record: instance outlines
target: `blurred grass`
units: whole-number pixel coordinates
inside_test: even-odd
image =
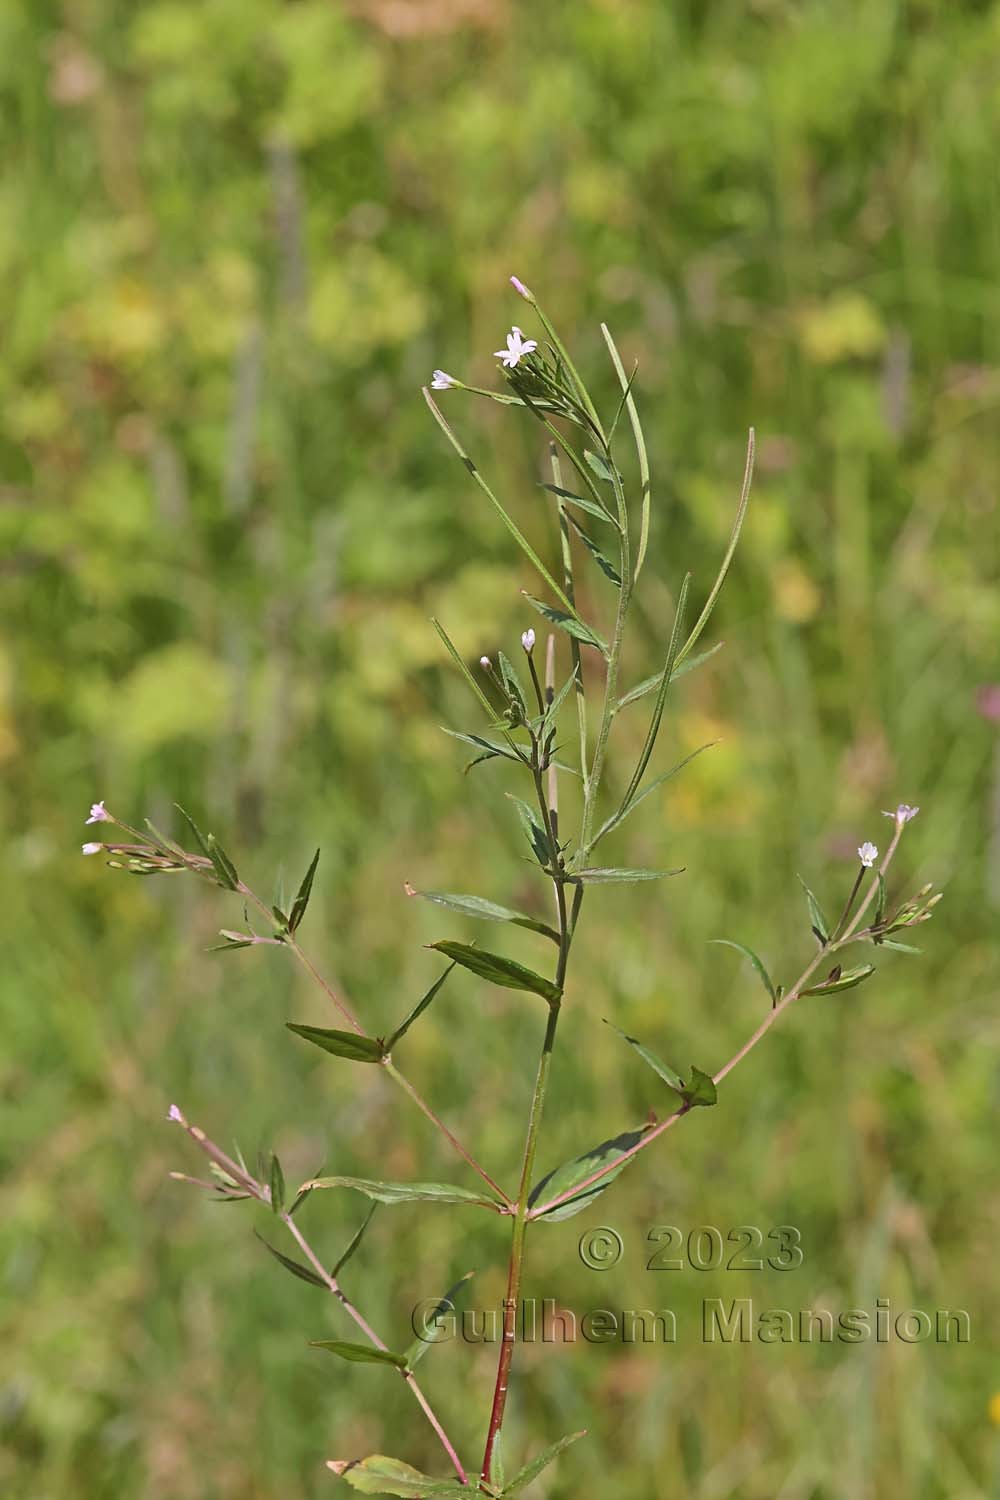
[[[796,870],[836,900],[847,852],[888,829],[877,812],[903,798],[922,804],[902,861],[949,891],[920,961],[886,957],[876,986],[798,1014],[727,1085],[719,1108],[687,1122],[584,1217],[534,1236],[527,1293],[575,1307],[674,1306],[682,1334],[676,1347],[540,1346],[523,1352],[507,1451],[518,1457],[583,1424],[591,1433],[545,1481],[552,1497],[588,1492],[713,1500],[962,1500],[997,1495],[996,1369],[986,1330],[996,1296],[997,726],[976,712],[976,689],[998,678],[998,190],[997,4],[892,0],[852,3],[432,0],[11,1],[0,10],[2,393],[0,404],[4,628],[0,677],[6,960],[0,985],[2,1134],[0,1484],[15,1500],[214,1500],[328,1493],[323,1458],[382,1449],[439,1467],[419,1414],[383,1372],[335,1366],[304,1343],[343,1330],[323,1303],[267,1260],[240,1209],[213,1211],[165,1178],[188,1157],[161,1121],[171,1098],[220,1139],[281,1150],[290,1178],[329,1169],[451,1178],[456,1168],[381,1080],[293,1045],[280,1023],[327,1016],[281,953],[203,955],[234,904],[185,884],[117,879],[76,854],[90,800],[166,823],[173,798],[206,816],[257,883],[297,880],[317,842],[324,854],[304,937],[376,1031],[396,1020],[435,971],[420,945],[462,927],[404,899],[402,882],[537,903],[492,766],[470,778],[438,725],[472,722],[427,616],[436,612],[472,659],[523,629],[521,561],[434,432],[417,389],[435,365],[485,381],[506,322],[526,313],[504,288],[514,270],[540,293],[607,402],[614,388],[597,325],[606,317],[638,379],[658,499],[630,677],[653,670],[685,567],[705,591],[729,529],[747,424],[757,425],[761,452],[751,522],[712,629],[727,649],[682,685],[663,756],[723,737],[614,847],[629,862],[687,866],[664,890],[595,893],[585,910],[542,1155],[543,1167],[644,1117],[654,1091],[599,1023],[607,1013],[680,1059],[718,1067],[757,1021],[761,996],[716,935],[751,941],[785,975],[804,947]],[[407,1069],[504,1179],[518,1151],[540,1018],[527,997],[485,992],[470,979],[452,985],[405,1043]],[[478,1307],[500,1297],[504,1226],[485,1215],[383,1209],[347,1283],[377,1328],[405,1329],[409,1307],[475,1265]],[[968,1346],[705,1347],[696,1336],[701,1298],[740,1295],[771,1305],[966,1307],[975,1333]],[[655,1223],[800,1225],[806,1261],[796,1273],[645,1273],[646,1231]],[[532,425],[444,399],[539,547],[555,542],[534,488],[544,458]],[[457,1345],[434,1351],[425,1383],[474,1463],[488,1405],[493,1355]],[[303,1212],[331,1259],[359,1222],[362,1201],[330,1194]],[[627,1245],[621,1266],[602,1275],[580,1265],[575,1246],[587,1223],[617,1225]]]

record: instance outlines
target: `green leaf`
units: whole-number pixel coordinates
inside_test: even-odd
[[[693,1065],[690,1071],[690,1080],[682,1091],[682,1096],[685,1102],[690,1108],[699,1107],[710,1107],[715,1105],[717,1101],[717,1088],[712,1077]]]
[[[434,999],[455,966],[453,962],[437,979],[409,1013],[400,1025],[383,1044],[384,1053],[389,1053],[396,1044]]]
[[[288,928],[291,933],[295,933],[305,914],[310,897],[314,878],[320,855],[320,848],[316,852],[296,895],[288,920]]]
[[[205,951],[210,952],[221,952],[234,951],[255,945],[253,939],[247,938],[232,938],[226,937],[226,941],[220,944],[211,946]],[[226,936],[224,932],[220,935]]]
[[[638,580],[647,550],[650,522],[651,500],[651,480],[649,462],[643,432],[631,390],[636,371],[634,369],[632,377],[626,378],[624,367],[608,327],[602,323],[601,328],[623,391],[623,401],[628,410],[639,466],[642,501],[639,544],[637,549],[634,573],[634,581]],[[616,426],[620,410],[615,420]]]
[[[270,1193],[272,1210],[275,1214],[279,1214],[283,1211],[285,1196],[285,1181],[283,1171],[277,1154],[272,1154],[270,1170]]]
[[[610,581],[620,588],[621,584],[621,575],[601,549],[592,539],[581,524],[572,515],[566,512],[566,521],[571,525],[601,570]]]
[[[523,764],[523,758],[516,753],[513,749],[490,740],[483,736],[454,731],[442,726],[444,733],[463,742],[486,752],[488,756],[505,758],[519,764]]]
[[[334,1055],[365,1063],[380,1063],[385,1055],[382,1045],[375,1039],[350,1031],[322,1028],[294,1023],[286,1023],[287,1029]]]
[[[332,1353],[350,1362],[388,1364],[400,1369],[405,1368],[405,1356],[388,1350],[379,1349],[373,1346],[335,1340],[310,1340],[309,1345]]]
[[[549,925],[520,912],[489,901],[478,896],[412,890],[411,893],[445,908],[468,917],[516,925],[542,934],[558,944],[560,935]]]
[[[496,1431],[491,1456],[489,1476],[489,1484],[496,1495],[501,1493],[505,1482],[505,1468],[503,1458],[503,1436],[502,1427]]]
[[[225,888],[232,890],[239,890],[239,878],[232,862],[212,833],[207,836],[208,855],[212,863],[219,884]]]
[[[731,940],[721,939],[709,940],[710,944],[728,946],[736,950],[749,960],[764,986],[771,999],[773,1004],[777,1004],[777,995],[775,987],[764,964],[755,952],[741,943]]]
[[[445,1330],[444,1319],[449,1313],[455,1313],[455,1299],[463,1289],[474,1273],[470,1271],[461,1277],[440,1299],[432,1313],[423,1320],[423,1332],[414,1341],[406,1353],[406,1368],[412,1371],[433,1343],[439,1342]]]
[[[918,947],[891,939],[886,938],[881,940],[879,944],[880,947],[915,955],[921,954],[923,950]]]
[[[839,993],[853,988],[865,981],[875,972],[875,965],[868,964],[851,970],[841,972],[837,977],[828,979],[806,989],[800,992],[804,995]]]
[[[525,1488],[568,1447],[580,1438],[586,1435],[586,1430],[581,1430],[564,1437],[548,1447],[517,1474],[501,1493],[504,1497],[518,1493]]]
[[[522,591],[524,597],[544,618],[576,639],[595,648],[607,657],[608,649],[606,642],[592,629],[578,618],[561,609],[549,605]]]
[[[473,675],[439,620],[433,617],[431,622],[460,673],[486,713],[492,719],[494,715],[494,708]]]
[[[812,930],[820,943],[824,944],[829,941],[830,929],[824,914],[814,894],[799,874],[798,878],[806,897]]]
[[[583,457],[585,461],[596,476],[605,482],[611,484],[615,483],[615,475],[605,457],[585,448]]]
[[[373,1455],[363,1460],[346,1461],[329,1461],[327,1466],[359,1492],[378,1495],[392,1495],[407,1500],[422,1500],[427,1497],[450,1497],[474,1495],[474,1490],[455,1481],[446,1481],[430,1478],[402,1461],[382,1455]]]
[[[533,548],[484,479],[429,393],[425,388],[424,396],[433,415],[463,464],[490,501],[509,532],[546,584],[568,609],[572,610],[572,603],[545,566]]]
[[[373,1201],[369,1211],[360,1227],[352,1238],[349,1244],[332,1269],[331,1278],[337,1279],[342,1269],[350,1260],[360,1245],[370,1222],[378,1207],[378,1201]]]
[[[594,517],[602,520],[614,526],[617,531],[619,529],[617,521],[609,512],[595,502],[574,493],[554,484],[543,483],[539,486],[569,503],[578,507]]]
[[[562,991],[554,983],[513,960],[481,950],[473,946],[451,941],[440,941],[430,946],[485,980],[504,987],[536,993],[551,1003],[560,1000]]]
[[[548,868],[551,854],[547,834],[534,810],[522,799],[513,794],[507,793],[509,800],[513,802],[518,813],[519,819],[537,861],[544,870]]]
[[[659,688],[663,679],[663,669],[658,673],[645,679],[617,701],[616,711],[646,696]],[[725,641],[719,641],[715,645],[679,664],[675,662],[670,678],[671,683],[692,671],[716,654],[725,645]]]
[[[617,827],[640,805],[642,801],[679,773],[686,765],[704,751],[715,746],[719,741],[708,742],[686,756],[667,771],[654,778],[648,785],[634,795],[627,805],[623,806],[602,825],[590,844],[590,850],[607,834]]]
[[[346,1188],[356,1190],[377,1201],[389,1205],[415,1201],[428,1201],[452,1204],[468,1204],[499,1209],[500,1205],[491,1197],[453,1185],[430,1182],[397,1183],[376,1181],[348,1176],[323,1176],[302,1184],[301,1192],[308,1189]]]
[[[539,728],[543,733],[549,729],[554,728],[559,710],[569,693],[577,683],[576,667],[547,705]]]
[[[303,1281],[329,1291],[328,1285],[315,1271],[283,1254],[268,1242],[264,1237],[254,1230],[255,1235],[274,1258],[295,1276]]]
[[[513,665],[501,649],[497,654],[501,678],[507,690],[509,697],[519,704],[526,717],[528,712],[528,701],[523,687]]]
[[[683,867],[664,871],[641,869],[622,869],[597,867],[573,872],[572,880],[587,883],[632,883],[663,878],[683,873]]]
[[[619,1166],[594,1183],[548,1212],[538,1215],[543,1222],[559,1222],[576,1214],[602,1193],[618,1177],[631,1158],[624,1155],[637,1145],[650,1126],[644,1125],[602,1143],[588,1152],[565,1163],[543,1178],[531,1192],[528,1202],[532,1210],[537,1204],[550,1201],[572,1190],[609,1164],[625,1156]]]
[[[752,427],[748,434],[748,446],[743,481],[736,515],[724,558],[703,609],[690,634],[677,655],[677,665],[685,660],[697,642],[711,615],[724,583],[739,540],[748,505],[753,474],[755,447],[755,433]]]
[[[628,1043],[658,1076],[679,1094],[683,1094],[685,1086],[679,1074],[636,1038],[628,1034],[606,1019],[605,1023]]]
[[[661,724],[668,690],[673,674],[678,644],[684,619],[691,574],[686,573],[679,593],[664,667],[645,741],[636,766],[623,798],[623,806],[627,806],[638,790],[653,752]]]
[[[175,806],[187,824],[200,850],[205,857],[211,858],[207,839],[189,813],[179,804],[174,803]]]

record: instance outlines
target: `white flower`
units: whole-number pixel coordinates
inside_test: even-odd
[[[82,844],[82,853],[85,855],[94,855],[99,853],[104,846],[100,843],[96,842],[90,842]]]
[[[433,389],[444,390],[452,387],[457,383],[454,377],[440,369],[434,369],[431,385]]]
[[[858,849],[858,854],[862,864],[866,868],[871,868],[878,857],[878,848],[872,843],[866,840]]]
[[[184,1118],[180,1110],[176,1104],[171,1104],[167,1117],[168,1121],[184,1124]]]
[[[523,357],[531,353],[537,349],[537,341],[530,339],[524,339],[520,327],[513,326],[511,332],[506,337],[507,349],[494,351],[496,356],[501,359],[506,368],[514,368]]]
[[[491,662],[489,656],[483,655],[480,659],[480,664],[483,669],[489,671],[491,668]]]
[[[530,628],[522,634],[521,639],[522,647],[526,653],[530,653],[534,647],[536,638],[534,630]]]
[[[883,815],[887,816],[895,821],[897,825],[901,827],[907,823],[919,813],[919,807],[913,806],[906,804],[900,804],[894,812],[890,811],[884,811]]]
[[[90,809],[90,816],[85,820],[87,825],[105,821],[111,821],[110,815],[106,811],[103,800],[92,805]]]
[[[509,279],[512,286],[524,299],[533,302],[534,298],[529,290],[517,276],[511,275]]]

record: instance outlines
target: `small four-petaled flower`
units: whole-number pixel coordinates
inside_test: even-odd
[[[82,853],[87,856],[98,854],[104,846],[100,843],[96,842],[87,842],[82,845]]]
[[[521,634],[521,643],[525,652],[530,654],[534,647],[536,639],[534,630],[530,628]]]
[[[878,857],[878,848],[871,842],[866,840],[858,849],[858,854],[862,865],[866,868],[871,868]]]
[[[503,350],[494,351],[496,355],[508,369],[515,367],[523,357],[537,350],[537,341],[530,339],[524,339],[521,329],[514,325],[506,338],[507,348]]]
[[[884,811],[883,815],[887,816],[895,821],[897,825],[901,827],[907,823],[919,813],[919,807],[906,804],[900,804],[895,811]]]
[[[111,821],[110,814],[106,811],[103,800],[90,806],[90,816],[85,820],[87,825],[105,821]]]
[[[457,383],[454,377],[440,369],[434,369],[431,385],[433,389],[443,390],[451,388]]]

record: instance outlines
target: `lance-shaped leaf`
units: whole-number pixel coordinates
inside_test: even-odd
[[[568,1218],[579,1212],[604,1191],[618,1176],[631,1159],[625,1154],[636,1146],[650,1127],[644,1125],[606,1141],[589,1151],[565,1163],[543,1178],[529,1194],[529,1208],[534,1209],[537,1204],[548,1202],[569,1192],[608,1165],[620,1160],[620,1164],[595,1183],[538,1217],[545,1222],[557,1222]]]
[[[446,1336],[447,1326],[445,1319],[456,1310],[455,1301],[474,1273],[471,1271],[466,1273],[440,1298],[436,1306],[422,1321],[422,1330],[406,1352],[406,1368],[412,1370],[423,1357],[431,1345],[439,1341]]]
[[[609,648],[599,634],[583,621],[561,609],[549,605],[522,590],[524,598],[548,621],[579,641],[593,647],[607,657]]]
[[[891,939],[884,938],[879,941],[879,946],[913,955],[921,954],[923,950],[918,947]]]
[[[585,448],[584,453],[585,461],[597,477],[606,483],[613,484],[616,476],[605,457]]]
[[[875,972],[875,965],[868,964],[854,969],[842,972],[802,991],[803,995],[839,993],[853,988],[865,981]]]
[[[285,1192],[285,1181],[283,1171],[277,1154],[272,1154],[270,1166],[270,1200],[272,1209],[275,1214],[280,1214],[284,1208]]]
[[[656,1074],[678,1094],[683,1094],[685,1087],[684,1081],[679,1074],[636,1038],[628,1034],[605,1019],[605,1023],[628,1043]]]
[[[651,474],[643,432],[631,389],[636,371],[627,379],[621,358],[607,325],[602,323],[601,328],[623,391],[622,401],[628,410],[639,466],[642,501],[639,542],[636,553],[634,580],[637,581],[641,572],[647,549],[650,523],[651,501]],[[621,411],[620,407],[614,422],[616,427]]]
[[[498,757],[507,759],[523,765],[523,757],[518,754],[514,748],[497,743],[477,734],[469,734],[448,729],[442,726],[444,733],[485,753],[478,758]]]
[[[310,897],[314,878],[320,855],[320,850],[318,847],[300,886],[292,906],[288,920],[288,928],[291,933],[295,933],[305,914]]]
[[[405,1462],[383,1455],[373,1455],[362,1460],[343,1461],[329,1460],[326,1466],[359,1492],[371,1495],[391,1495],[407,1500],[432,1500],[443,1497],[471,1496],[475,1491],[455,1481],[445,1481],[425,1475]]]
[[[644,744],[634,771],[623,798],[623,806],[627,806],[640,786],[653,751],[662,721],[667,694],[674,669],[680,636],[682,630],[691,574],[687,573],[684,578],[679,594],[665,663]]]
[[[806,897],[812,931],[822,945],[829,941],[830,933],[829,925],[818,900],[799,874],[798,878]]]
[[[610,560],[593,540],[582,525],[576,518],[567,512],[566,519],[569,524],[577,534],[585,547],[589,552],[600,569],[615,586],[621,588],[621,575]]]
[[[577,670],[575,666],[574,669],[558,691],[547,704],[545,713],[540,720],[533,721],[543,733],[549,729],[554,728],[559,710],[569,693],[577,683]]]
[[[234,865],[213,834],[208,834],[207,841],[208,855],[211,861],[219,884],[228,890],[239,890],[239,878]]]
[[[275,1259],[296,1277],[312,1285],[328,1290],[328,1283],[312,1269],[287,1256],[273,1246],[254,1229],[255,1235]]]
[[[467,895],[422,891],[408,888],[408,894],[412,894],[467,917],[516,925],[541,934],[558,944],[559,936],[555,929],[543,922],[519,911],[514,910],[473,895]]]
[[[659,879],[683,873],[683,867],[662,871],[645,869],[609,868],[596,867],[573,872],[572,880],[593,884],[602,883],[633,883]]]
[[[378,1207],[377,1200],[371,1206],[362,1224],[353,1237],[345,1250],[332,1268],[331,1275],[335,1280],[343,1268],[353,1256],[359,1247],[370,1222]]]
[[[753,474],[755,447],[755,433],[752,427],[749,431],[744,475],[736,515],[723,561],[701,613],[686,641],[677,654],[677,665],[687,658],[706,626],[725,581],[739,538],[748,505]]]
[[[513,960],[464,944],[452,941],[440,941],[429,946],[483,979],[503,987],[536,993],[551,1003],[560,1000],[562,991],[556,984]]]
[[[301,1185],[300,1192],[311,1189],[346,1188],[356,1190],[377,1201],[389,1205],[415,1201],[428,1201],[450,1204],[485,1206],[500,1212],[502,1205],[489,1196],[454,1185],[431,1182],[392,1183],[339,1175],[318,1177]]]
[[[623,804],[601,827],[590,845],[591,850],[608,833],[618,826],[650,795],[675,776],[690,762],[707,749],[715,746],[719,741],[708,742],[686,756],[667,771],[657,776],[645,787],[636,793],[627,804]]]
[[[385,1055],[382,1044],[378,1040],[350,1031],[316,1027],[294,1023],[286,1023],[287,1029],[334,1055],[350,1060],[368,1063],[380,1063]]]
[[[743,944],[732,940],[721,939],[709,940],[711,944],[728,946],[740,953],[749,960],[771,999],[772,1005],[777,1004],[777,992],[766,968],[761,960],[755,952]]]
[[[507,797],[515,806],[522,826],[536,859],[543,869],[548,867],[551,853],[547,834],[534,810],[522,798],[508,792]]]
[[[404,1355],[372,1346],[336,1340],[309,1340],[310,1347],[323,1349],[347,1361],[359,1363],[374,1363],[393,1366],[399,1369],[405,1368],[406,1361]]]
[[[504,1497],[516,1494],[523,1490],[568,1447],[580,1438],[586,1435],[586,1430],[581,1430],[564,1437],[548,1447],[516,1475],[501,1493]]]
[[[518,704],[527,717],[528,700],[515,668],[504,652],[500,650],[497,654],[498,665],[500,670],[500,675],[509,697]]]
[[[179,804],[174,804],[188,826],[202,854],[210,859],[208,840],[189,813]]]
[[[554,484],[542,483],[540,487],[552,493],[568,503],[578,507],[594,517],[609,523],[619,530],[617,520],[602,506],[591,500]]]
[[[663,674],[662,668],[659,673],[645,679],[618,700],[616,711],[658,690],[662,682]],[[669,681],[674,682],[711,658],[724,646],[725,641],[719,641],[713,646],[681,663],[675,662]]]
[[[384,1052],[389,1053],[422,1013],[426,1010],[442,987],[455,966],[453,962],[439,977],[426,992],[401,1023],[384,1043]]]

